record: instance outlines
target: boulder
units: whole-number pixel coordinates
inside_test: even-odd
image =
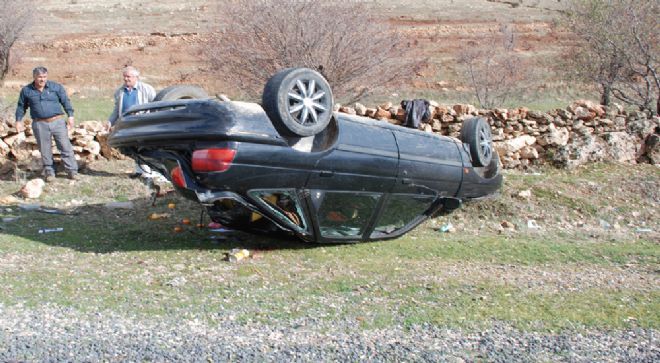
[[[549,124],[546,133],[540,137],[537,141],[540,145],[547,146],[545,145],[558,146],[563,146],[567,144],[569,140],[570,133],[566,128],[562,127],[558,128],[553,124]]]
[[[388,109],[384,109],[379,107],[376,111],[375,114],[374,118],[379,119],[389,119],[391,116],[390,111],[389,113]]]
[[[45,183],[43,179],[39,178],[29,180],[20,190],[21,195],[25,198],[36,199],[42,194]]]
[[[656,133],[654,134],[650,134],[644,141],[642,148],[641,158],[638,158],[638,160],[648,162],[654,165],[660,165],[660,135]]]
[[[495,149],[496,149],[500,155],[510,155],[519,151],[524,147],[533,145],[536,141],[535,137],[528,135],[522,135],[515,138],[501,142],[494,142]]]
[[[352,108],[347,106],[343,106],[339,108],[339,112],[348,114],[353,115],[357,114],[356,113],[356,111]]]
[[[365,116],[367,111],[367,110],[366,106],[365,106],[360,103],[355,103],[354,105],[355,113],[360,116]]]
[[[520,157],[523,159],[537,159],[539,158],[539,154],[536,148],[535,148],[531,146],[526,146],[519,150]]]
[[[607,147],[607,158],[611,161],[623,163],[635,163],[637,158],[637,154],[639,142],[635,137],[623,132],[607,132],[602,135],[603,139],[606,143]]]

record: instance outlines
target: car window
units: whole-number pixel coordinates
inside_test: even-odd
[[[435,197],[403,194],[392,194],[387,200],[373,232],[370,238],[381,238],[390,235],[394,235],[405,227],[412,223],[429,208],[435,199]]]
[[[317,192],[313,193],[320,202],[318,209],[318,216],[319,226],[322,237],[348,237],[361,236],[371,219],[376,207],[381,194],[377,193],[332,192]]]
[[[288,223],[289,226],[299,231],[303,231],[307,229],[307,224],[297,195],[293,189],[279,190],[253,190],[249,191],[249,195],[258,201],[263,206],[275,213],[280,219]]]

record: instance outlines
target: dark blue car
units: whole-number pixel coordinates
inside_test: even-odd
[[[366,118],[332,112],[333,100],[330,87],[321,75],[309,69],[293,68],[278,72],[266,85],[261,104],[225,101],[207,98],[200,89],[189,86],[168,87],[159,93],[156,102],[134,107],[119,119],[109,139],[109,143],[131,157],[158,170],[166,176],[183,196],[205,205],[212,220],[228,227],[258,233],[282,233],[294,235],[306,241],[323,242],[352,242],[397,238],[433,215],[450,213],[465,200],[486,197],[498,191],[502,183],[497,154],[493,152],[490,127],[484,119],[465,120],[460,140],[420,131]]]

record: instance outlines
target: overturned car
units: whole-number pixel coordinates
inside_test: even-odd
[[[366,118],[333,112],[333,98],[330,86],[319,73],[305,68],[288,68],[274,75],[265,86],[262,104],[222,101],[206,97],[201,89],[188,86],[171,86],[159,92],[155,102],[133,107],[120,118],[109,138],[109,144],[142,163],[146,163],[168,177],[181,195],[205,206],[212,220],[228,227],[256,233],[283,233],[296,236],[304,241],[342,243],[396,238],[409,231],[431,216],[450,213],[464,201],[489,196],[498,191],[502,183],[497,153],[493,151],[490,127],[484,119],[475,118],[464,121],[460,140],[428,133]]]

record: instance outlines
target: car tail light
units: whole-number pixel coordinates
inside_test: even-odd
[[[226,171],[231,165],[237,150],[224,148],[225,149],[203,149],[194,151],[192,157],[192,169],[196,172],[219,172]]]
[[[186,184],[184,175],[181,167],[179,166],[178,166],[171,170],[171,179],[173,183],[177,186],[181,188],[186,188]]]

